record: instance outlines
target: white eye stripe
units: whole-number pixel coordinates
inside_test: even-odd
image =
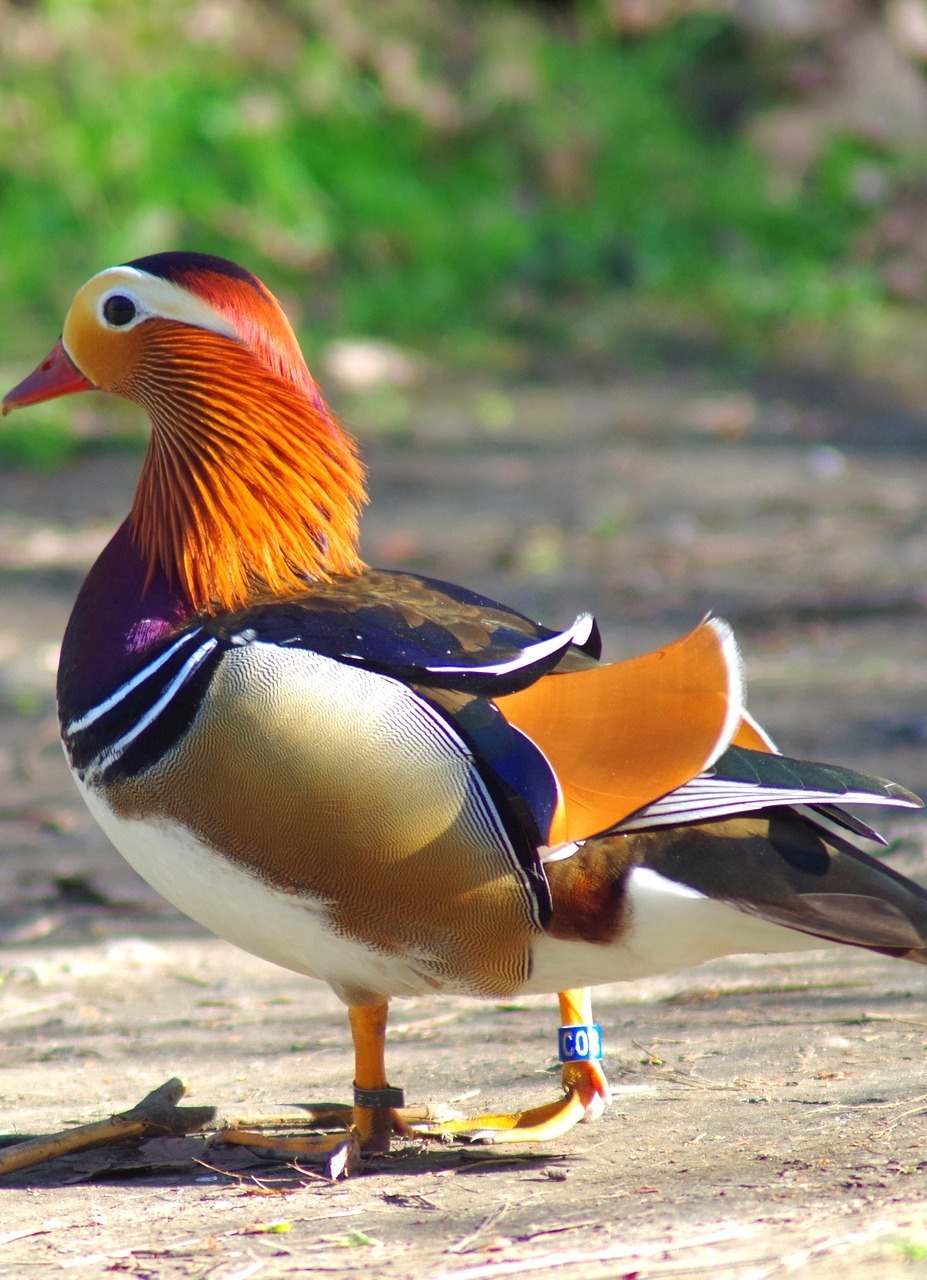
[[[79,294],[87,294],[99,323],[109,331],[129,330],[146,319],[155,317],[175,320],[241,341],[241,337],[232,323],[211,306],[207,301],[184,288],[171,282],[129,266],[121,266],[104,269],[84,285]],[[137,317],[124,325],[114,325],[105,319],[103,312],[104,303],[116,295],[126,296],[137,308]]]

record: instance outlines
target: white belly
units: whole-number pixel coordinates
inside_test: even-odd
[[[366,990],[386,997],[418,995],[440,989],[432,975],[425,976],[415,965],[415,956],[384,955],[331,929],[323,904],[279,890],[205,846],[183,827],[165,822],[128,820],[117,817],[101,799],[75,778],[88,808],[109,839],[133,868],[169,902],[212,932],[244,950],[280,966],[328,982],[339,994],[345,989]]]

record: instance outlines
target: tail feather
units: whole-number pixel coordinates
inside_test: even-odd
[[[637,835],[639,864],[697,892],[774,923],[826,940],[853,945],[927,964],[927,891],[838,835],[825,830],[792,809],[782,808],[724,821]]]
[[[572,857],[546,866],[554,908],[546,932],[552,940],[589,946],[581,948],[573,985],[612,981],[684,966],[725,954],[788,950],[788,934],[855,946],[922,964],[927,963],[927,891],[839,836],[823,831],[810,819],[792,809],[782,808],[721,821],[596,838],[583,844]],[[644,883],[663,887],[663,909],[638,916],[638,888]],[[721,905],[733,909],[718,915]]]
[[[797,813],[805,812],[818,827],[826,832],[833,832],[837,828],[837,834],[844,835],[848,833],[883,847],[887,847],[888,841],[876,830],[857,816],[838,805],[830,804],[813,804],[805,811],[802,806],[796,806]]]

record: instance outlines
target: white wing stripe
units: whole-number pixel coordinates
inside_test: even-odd
[[[752,810],[788,805],[804,805],[836,802],[843,804],[861,803],[908,807],[910,803],[903,798],[880,796],[864,791],[849,791],[842,793],[825,790],[766,787],[749,782],[739,783],[723,780],[718,781],[701,775],[617,825],[617,831],[628,831],[649,827],[728,816]]]
[[[426,669],[433,674],[463,674],[504,675],[532,665],[573,644],[582,645],[588,640],[594,620],[591,614],[583,613],[577,617],[571,627],[545,640],[534,642],[518,652],[514,658],[495,664],[464,666],[442,665],[429,665]]]

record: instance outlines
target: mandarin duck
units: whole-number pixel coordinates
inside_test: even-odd
[[[563,1097],[520,1113],[423,1126],[496,1141],[557,1136],[580,1118],[598,1115],[608,1097],[589,987],[677,969],[730,953],[782,951],[837,942],[927,962],[927,893],[856,847],[874,832],[839,806],[850,801],[917,806],[917,798],[894,784],[846,769],[786,759],[745,711],[740,658],[729,626],[712,617],[660,651],[614,663],[601,663],[599,632],[586,614],[559,632],[471,591],[409,572],[369,569],[358,558],[357,528],[365,478],[355,445],[328,411],[279,303],[249,271],[212,255],[171,251],[101,271],[78,291],[50,357],[4,398],[4,411],[93,387],[130,399],[147,411],[152,432],[130,513],[92,568],[79,594],[64,637],[57,685],[61,731],[69,767],[93,816],[120,852],[166,898],[214,933],[276,964],[326,981],[348,1007],[355,1057],[353,1125],[365,1150],[387,1150],[392,1132],[409,1132],[384,1067],[389,1000],[444,991],[500,1000],[526,993],[559,994]]]

